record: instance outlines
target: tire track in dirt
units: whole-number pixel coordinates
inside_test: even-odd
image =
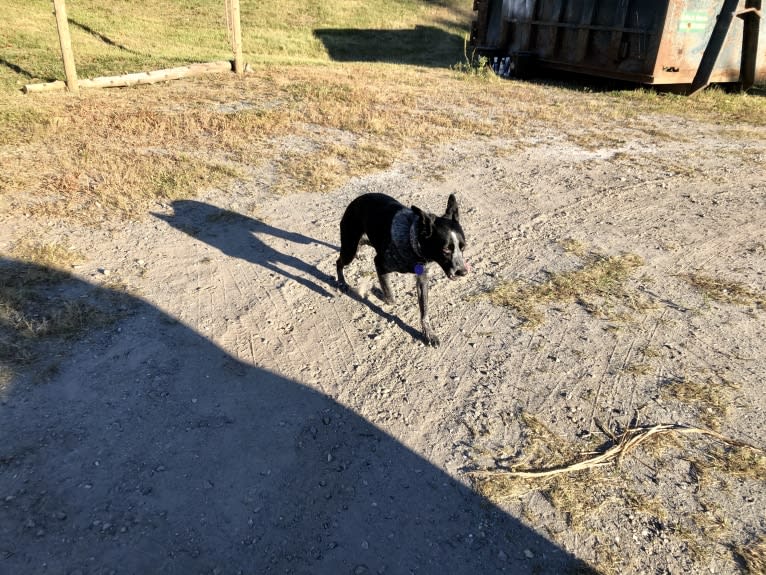
[[[596,416],[596,411],[598,410],[605,378],[607,377],[611,369],[613,359],[621,342],[616,339],[609,355],[604,369],[598,381],[595,394],[592,403],[592,407],[589,419],[589,431],[593,434]]]
[[[699,184],[678,178],[663,178],[620,189],[618,194],[608,194],[599,212],[609,214],[610,219],[618,220],[630,226],[635,226],[638,233],[633,237],[643,237],[652,238],[653,234],[642,231],[642,226],[657,227],[668,218],[667,214],[674,213],[672,209],[678,193],[655,193],[650,201],[643,197],[640,205],[637,200],[626,201],[635,190],[646,185],[660,183],[665,187],[683,181],[686,187],[693,189]],[[630,395],[625,402],[619,399],[625,394],[621,389],[636,346],[646,338],[646,346],[654,339],[660,322],[665,318],[665,309],[660,318],[654,325],[649,336],[641,331],[633,336],[627,350],[621,351],[622,357],[621,366],[614,364],[616,351],[622,350],[621,344],[616,343],[607,361],[607,367],[601,377],[591,411],[591,419],[595,414],[601,403],[612,404],[611,398],[623,404],[623,413],[628,413],[633,407],[636,394],[635,384],[630,386]],[[548,230],[555,229],[562,230],[565,235],[568,228],[574,231],[582,228],[583,220],[578,220],[579,214],[557,221],[555,216],[570,210],[578,210],[593,204],[596,198],[604,199],[604,194],[596,193],[564,204],[543,218],[548,224]],[[740,243],[743,235],[749,236],[756,230],[751,230],[742,234],[738,234],[725,241],[716,241],[702,242],[702,249],[695,244],[695,254],[688,259],[685,267],[705,265],[715,257],[722,257]],[[681,267],[683,259],[679,257],[675,263],[666,264],[666,269],[672,270]],[[700,259],[700,251],[708,254],[706,259]],[[540,402],[536,409],[542,409],[545,402]],[[651,211],[647,212],[647,204],[652,206]],[[616,372],[613,378],[608,375],[612,371]],[[698,178],[700,184],[704,179]],[[556,386],[551,392],[555,394]],[[645,325],[646,318],[641,324]]]
[[[695,242],[693,250],[678,255],[673,262],[673,267],[678,268],[677,275],[696,269],[703,269],[709,263],[715,259],[723,261],[734,252],[735,248],[743,248],[746,244],[746,240],[752,238],[763,237],[764,221],[759,221],[753,218],[748,222],[721,222],[719,226],[724,237],[717,235],[712,239]]]
[[[646,338],[643,346],[644,350],[648,349],[652,344],[654,342],[657,331],[660,325],[664,325],[665,319],[668,312],[668,308],[663,308],[659,317],[653,321],[653,325]],[[631,390],[627,403],[623,410],[626,415],[630,415],[634,408],[635,398],[639,385],[634,381],[630,388]],[[642,320],[642,325],[650,319],[646,317]],[[647,334],[646,330],[642,330],[642,333]]]
[[[529,403],[534,405],[533,412],[538,413],[547,405],[552,405],[556,400],[555,395],[561,387],[571,381],[571,375],[558,368],[562,358],[562,353],[571,348],[569,337],[572,333],[570,329],[570,322],[566,320],[562,321],[554,321],[550,318],[549,321],[556,326],[551,328],[541,340],[548,344],[544,346],[539,346],[539,352],[536,356],[536,361],[534,365],[538,372],[545,375],[544,392],[535,397],[529,398]],[[541,365],[541,360],[544,356],[545,363]]]

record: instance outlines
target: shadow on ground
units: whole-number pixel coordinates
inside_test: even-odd
[[[340,251],[338,246],[299,233],[277,228],[257,219],[195,200],[177,200],[172,203],[172,215],[152,214],[157,218],[228,255],[256,265],[265,270],[282,276],[324,297],[350,297],[384,319],[395,324],[414,339],[421,340],[423,334],[396,316],[386,311],[369,299],[352,289],[345,295],[338,292],[336,278],[325,273],[290,253],[290,244],[313,244],[330,249],[334,252]],[[282,252],[271,245],[279,241],[284,247]]]
[[[381,62],[436,67],[448,67],[460,61],[463,56],[463,38],[457,35],[436,27],[426,26],[417,26],[411,29],[388,30],[384,29],[315,29],[314,34],[324,45],[330,57],[334,60],[344,62]]]
[[[0,58],[0,66],[4,66],[13,72],[28,79],[34,79],[36,76],[30,71],[14,63],[4,59],[5,58]]]
[[[90,35],[107,45],[121,50],[135,54],[140,54],[140,53],[130,49],[114,40],[108,36],[96,30],[85,24],[71,18],[71,17],[67,20],[72,27],[77,28]]]
[[[79,341],[38,347],[33,364],[13,376],[3,389],[0,408],[0,573],[283,573],[328,574],[364,573],[569,573],[583,568],[573,557],[506,514],[344,406],[294,380],[243,362],[146,302],[61,275],[48,287],[57,308],[69,297],[101,307],[119,301],[124,313],[117,323],[81,334]],[[0,274],[45,274],[45,268],[0,259]],[[35,377],[35,371],[53,358],[58,366],[44,382]]]
[[[283,276],[298,283],[322,296],[329,297],[335,282],[334,278],[294,256],[273,247],[272,242],[281,240],[286,246],[292,243],[301,244],[316,244],[337,251],[338,247],[302,234],[276,228],[260,220],[194,200],[177,200],[172,202],[173,214],[152,214],[157,218],[201,241],[211,245],[225,254],[258,265],[266,270]]]

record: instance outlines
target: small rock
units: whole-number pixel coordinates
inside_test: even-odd
[[[534,554],[531,550],[527,549],[526,548],[523,552],[526,558],[530,559],[534,558]]]
[[[505,552],[501,550],[498,554],[498,558],[499,560],[504,562],[507,561],[508,557],[506,553]]]

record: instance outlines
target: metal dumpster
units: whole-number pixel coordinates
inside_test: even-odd
[[[538,69],[556,69],[647,84],[685,86],[688,91],[695,91],[710,83],[738,83],[745,88],[766,80],[766,25],[760,26],[762,0],[474,0],[475,19],[472,24],[470,42],[476,53],[508,63],[507,68],[522,76]]]

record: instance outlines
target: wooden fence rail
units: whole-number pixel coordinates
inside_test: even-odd
[[[242,44],[239,0],[225,0],[225,7],[228,31],[234,58],[233,62],[221,61],[193,64],[174,68],[112,76],[78,80],[68,23],[65,0],[53,0],[59,38],[66,81],[28,84],[21,89],[25,93],[47,92],[66,89],[70,92],[77,93],[80,88],[122,87],[140,84],[148,84],[204,74],[233,71],[242,76],[245,70],[242,53]]]

